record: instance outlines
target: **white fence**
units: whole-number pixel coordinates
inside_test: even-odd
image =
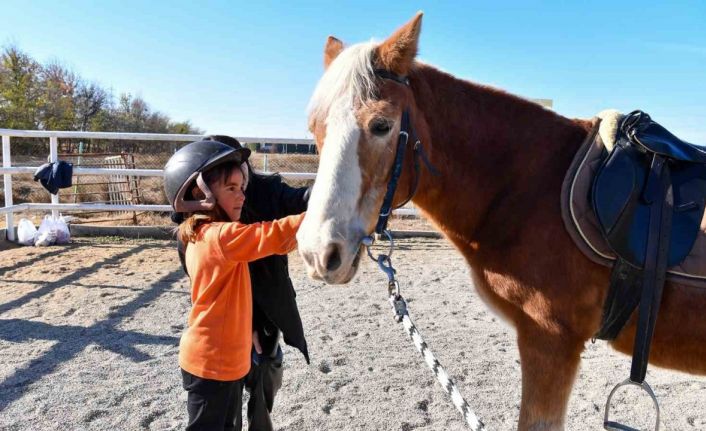
[[[21,174],[33,174],[38,167],[24,166],[12,166],[11,151],[11,137],[48,138],[50,151],[49,162],[58,162],[58,147],[59,139],[87,139],[192,142],[201,139],[202,135],[131,133],[51,131],[0,129],[2,140],[2,167],[0,171],[4,178],[4,188],[5,206],[0,209],[0,214],[5,214],[7,229],[7,240],[15,241],[14,222],[14,212],[30,210],[51,210],[54,216],[58,216],[59,211],[155,211],[162,212],[171,211],[170,205],[158,205],[79,203],[59,203],[59,194],[51,194],[51,203],[26,203],[14,205],[12,193],[12,175]],[[119,169],[74,167],[73,175],[91,175],[108,176],[123,175],[148,177],[153,176],[163,176],[162,169]],[[309,144],[313,141],[306,139],[290,139],[238,137],[239,142],[245,143]],[[286,179],[306,180],[315,178],[316,173],[282,172],[280,174]],[[405,208],[394,212],[399,215],[417,215],[416,209]]]

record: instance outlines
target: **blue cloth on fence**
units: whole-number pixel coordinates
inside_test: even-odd
[[[34,181],[40,181],[43,187],[48,190],[51,194],[56,194],[60,188],[66,188],[72,185],[73,164],[63,161],[57,161],[59,162],[46,163],[40,166],[36,171],[34,175]]]

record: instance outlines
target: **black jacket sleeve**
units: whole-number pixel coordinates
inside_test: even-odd
[[[279,217],[286,217],[284,216],[299,214],[306,211],[310,192],[310,187],[304,187],[294,188],[283,182],[282,182],[280,187],[279,198],[279,207],[280,213]]]

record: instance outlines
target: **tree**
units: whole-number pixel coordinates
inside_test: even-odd
[[[109,96],[101,87],[94,83],[86,83],[82,81],[79,84],[74,95],[74,102],[76,123],[75,124],[77,129],[82,131],[89,130],[94,121],[108,106]]]
[[[0,123],[4,128],[27,129],[36,129],[40,126],[38,116],[42,100],[41,65],[14,46],[9,46],[3,50],[0,56]]]
[[[197,128],[193,127],[189,121],[183,121],[181,122],[170,122],[167,129],[168,129],[167,133],[180,134],[199,134],[197,135],[203,134],[203,131]]]
[[[107,91],[98,84],[86,82],[76,73],[55,61],[43,66],[14,46],[9,46],[0,51],[0,127],[18,129],[102,131],[155,133],[177,133],[200,134],[200,130],[192,126],[189,121],[173,122],[168,115],[152,110],[147,102],[140,97],[134,97],[129,93],[121,93],[116,102],[111,92]]]
[[[44,66],[42,73],[42,83],[43,95],[40,108],[39,117],[39,127],[48,130],[73,130],[76,120],[76,114],[74,101],[75,93],[80,81],[79,77],[74,73],[56,62]]]

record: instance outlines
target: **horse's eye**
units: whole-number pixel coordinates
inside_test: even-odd
[[[389,121],[385,119],[380,118],[372,121],[369,127],[371,133],[377,136],[383,136],[387,134],[391,129],[391,125]]]

